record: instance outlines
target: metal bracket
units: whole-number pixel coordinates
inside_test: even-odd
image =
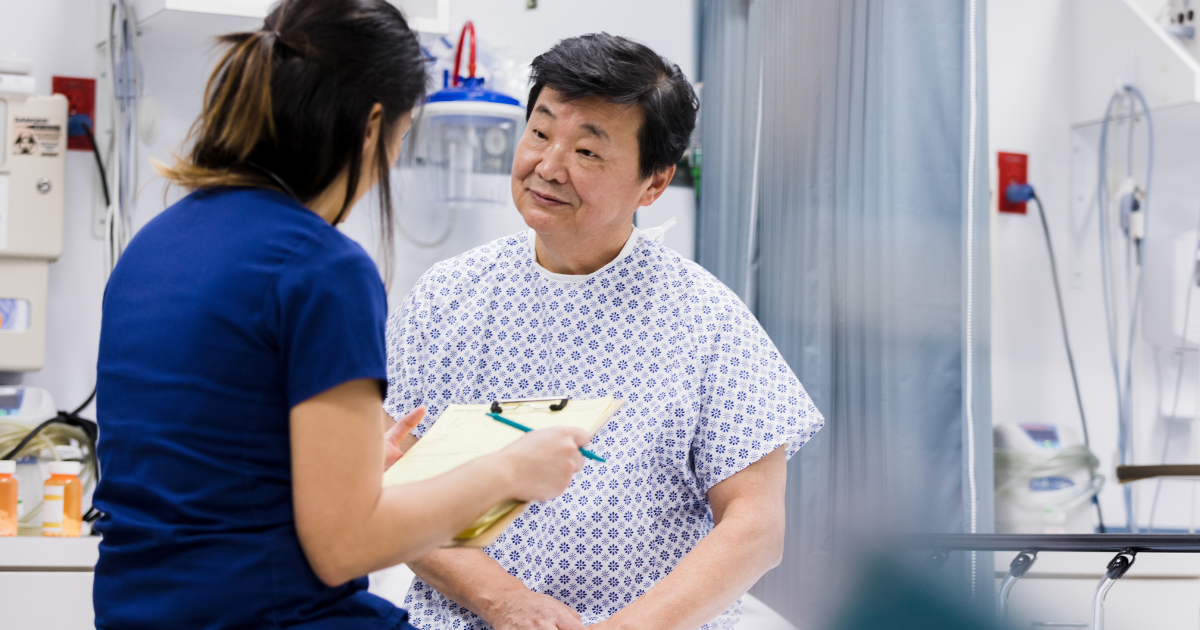
[[[1007,621],[1008,601],[1009,594],[1016,581],[1025,575],[1035,562],[1038,550],[1032,549],[1021,551],[1010,563],[1010,568],[1000,587],[997,604],[997,615],[1002,624]]]
[[[1091,629],[1096,630],[1104,630],[1104,600],[1109,590],[1117,580],[1124,576],[1134,562],[1137,552],[1133,549],[1125,549],[1120,552],[1107,564],[1105,576],[1098,585],[1093,602],[1093,611]]]

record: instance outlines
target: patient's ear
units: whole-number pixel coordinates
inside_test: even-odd
[[[677,168],[675,164],[654,174],[648,179],[649,185],[639,200],[639,207],[643,207],[650,206],[665,190],[672,180]]]

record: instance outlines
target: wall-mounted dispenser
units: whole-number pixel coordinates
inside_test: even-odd
[[[29,371],[42,369],[45,357],[46,309],[48,286],[48,265],[61,254],[63,245],[63,213],[65,162],[67,147],[67,99],[61,95],[34,96],[35,80],[29,73],[31,63],[0,66],[0,371]]]

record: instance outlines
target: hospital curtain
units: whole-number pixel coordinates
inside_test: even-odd
[[[827,419],[826,427],[789,463],[787,541],[783,562],[751,591],[794,622],[801,623],[821,592],[822,569],[847,560],[863,539],[883,529],[910,532],[990,532],[992,520],[991,436],[988,339],[989,288],[983,0],[702,0],[700,16],[701,119],[699,129],[703,160],[697,221],[697,260],[747,301]],[[949,581],[990,601],[993,566],[987,554],[956,553],[940,571]]]

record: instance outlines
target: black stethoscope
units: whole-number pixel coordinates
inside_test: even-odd
[[[291,188],[277,175],[268,169],[246,159],[243,163],[268,178],[286,194],[298,203],[301,203],[298,197]],[[331,225],[336,227],[341,221],[346,209],[344,206],[335,218]]]

